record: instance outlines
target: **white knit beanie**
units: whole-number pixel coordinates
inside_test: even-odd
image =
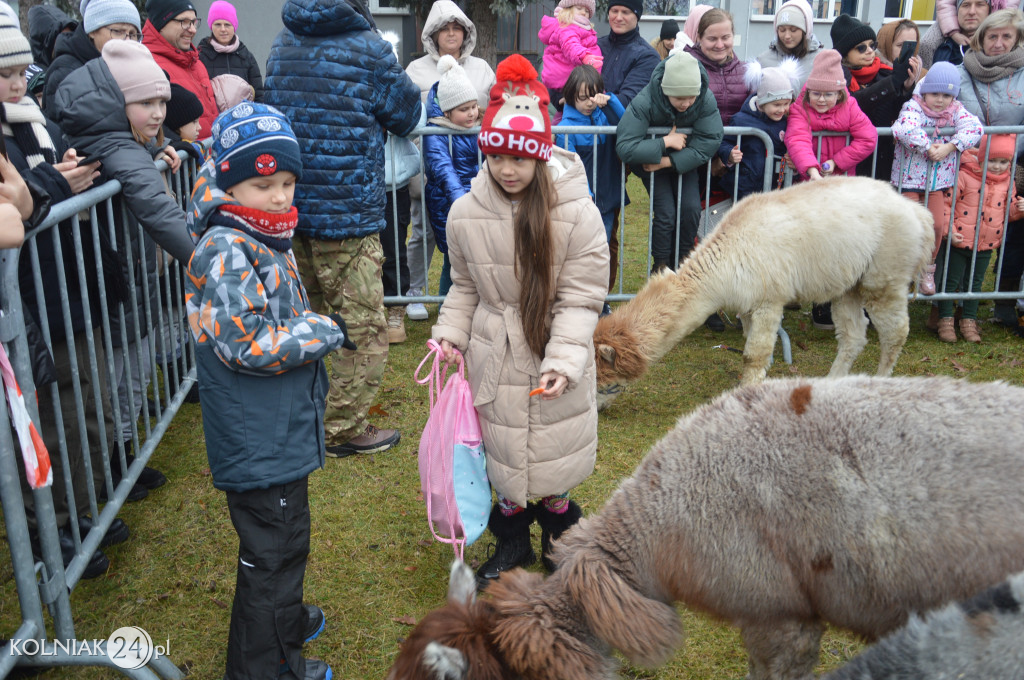
[[[169,100],[171,95],[170,84],[162,69],[157,65],[147,47],[139,42],[120,40],[110,40],[103,47],[101,56],[114,78],[125,99],[126,104],[136,103],[153,99]]]
[[[437,87],[437,95],[439,106],[443,112],[447,112],[465,103],[478,100],[478,95],[475,88],[469,79],[464,69],[452,55],[444,55],[438,60],[437,69],[441,75]]]
[[[18,66],[27,66],[34,61],[29,42],[14,22],[8,16],[0,16],[0,68],[6,68]]]

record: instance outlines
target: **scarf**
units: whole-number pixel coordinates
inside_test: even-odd
[[[235,53],[241,44],[236,33],[231,43],[227,45],[223,45],[211,37],[209,43],[217,53],[225,54],[226,53]]]
[[[593,27],[589,18],[579,14],[573,16],[574,23],[578,25],[587,30],[593,30]]]
[[[936,138],[940,136],[939,129],[945,127],[950,127],[954,126],[954,116],[958,108],[959,102],[955,100],[950,103],[943,112],[936,112],[929,107],[921,95],[914,94],[912,98],[921,108],[925,115],[934,121]]]
[[[853,78],[850,83],[850,92],[856,92],[862,87],[870,84],[876,77],[881,69],[892,71],[891,67],[882,64],[880,58],[876,56],[872,64],[858,69],[849,69]]]
[[[223,219],[214,221],[218,224],[242,230],[266,245],[279,251],[288,251],[291,247],[291,239],[297,225],[298,215],[297,209],[293,205],[287,213],[275,214],[235,204],[226,204],[219,207],[219,214]]]
[[[44,162],[52,165],[57,162],[57,153],[46,127],[46,120],[34,99],[26,95],[17,103],[4,102],[0,114],[3,134],[12,137],[25,155],[29,168],[33,168]]]
[[[987,84],[1006,78],[1024,66],[1024,49],[1016,48],[1004,54],[991,57],[976,51],[969,51],[964,55],[963,66],[974,79]]]

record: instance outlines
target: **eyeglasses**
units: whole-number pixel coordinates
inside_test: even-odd
[[[129,40],[137,42],[141,40],[141,36],[139,32],[107,27],[107,29],[113,39],[120,40]]]
[[[855,49],[860,53],[864,54],[870,51],[875,51],[878,45],[876,41],[873,41],[867,44],[863,43],[856,45]]]
[[[807,95],[809,99],[824,100],[833,100],[838,99],[839,93],[835,91],[820,92],[812,91],[808,91]]]
[[[197,30],[201,26],[202,20],[201,18],[196,18],[194,19],[172,19],[172,21],[176,22],[180,25],[182,30],[195,29]]]

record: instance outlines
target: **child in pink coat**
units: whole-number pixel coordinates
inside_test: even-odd
[[[877,144],[877,130],[849,93],[841,63],[843,57],[836,50],[821,50],[814,60],[811,71],[799,96],[790,107],[786,131],[785,142],[790,159],[802,176],[814,181],[835,174],[854,175],[857,165],[872,154]],[[814,327],[824,330],[834,330],[829,304],[815,304],[812,308],[812,319]],[[814,132],[836,132],[850,135],[814,137]]]
[[[854,175],[857,164],[871,155],[877,143],[877,130],[847,91],[839,51],[823,50],[815,58],[811,72],[798,98],[792,104],[787,125],[785,142],[791,160],[801,174],[814,181],[833,174]],[[851,136],[824,136],[820,138],[820,157],[818,153],[819,139],[813,136],[814,132],[846,132]]]
[[[542,16],[538,38],[546,46],[543,56],[543,69],[541,78],[550,95],[550,100],[561,111],[561,91],[573,68],[582,64],[591,65],[600,72],[603,64],[603,57],[597,42],[596,32],[590,20],[595,10],[595,0],[560,0],[553,16]]]

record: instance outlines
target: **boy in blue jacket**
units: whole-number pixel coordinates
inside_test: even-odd
[[[729,126],[748,127],[764,131],[773,143],[772,169],[785,154],[784,135],[790,106],[794,98],[794,87],[784,67],[770,67],[762,71],[756,94],[749,97],[729,121]],[[765,167],[768,162],[766,146],[761,139],[753,135],[745,135],[737,145],[737,135],[724,135],[718,154],[728,170],[720,180],[720,188],[731,197],[735,191],[737,202],[749,194],[763,192]]]
[[[477,135],[425,135],[422,142],[424,147],[426,182],[424,191],[429,220],[434,232],[436,245],[444,257],[439,284],[439,295],[445,295],[452,286],[445,227],[450,208],[457,199],[469,191],[471,182],[479,170]],[[428,94],[429,113],[428,124],[460,132],[479,126],[480,114],[476,89],[454,57],[446,55],[439,58],[438,67],[441,77]]]
[[[616,126],[625,110],[615,94],[605,93],[603,78],[595,67],[588,65],[579,65],[572,70],[563,89],[565,104],[560,126]],[[596,196],[598,192],[594,179],[594,166],[595,148],[606,144],[606,135],[575,133],[556,135],[556,145],[577,153],[583,162],[592,194]],[[618,194],[612,206],[599,204],[607,236],[610,241],[615,213],[618,207]]]
[[[231,519],[240,542],[227,654],[227,680],[270,677],[292,680],[330,680],[333,672],[325,662],[301,657],[301,644],[318,636],[325,623],[322,609],[302,602],[304,573],[310,544],[308,475],[325,464],[324,415],[328,381],[322,357],[340,347],[355,350],[341,316],[315,314],[300,279],[290,243],[299,216],[291,201],[302,170],[299,147],[288,119],[273,107],[247,101],[219,115],[212,127],[214,159],[203,167],[193,192],[187,220],[198,242],[185,280],[188,320],[196,342],[197,370],[208,458],[214,486],[226,492]]]

